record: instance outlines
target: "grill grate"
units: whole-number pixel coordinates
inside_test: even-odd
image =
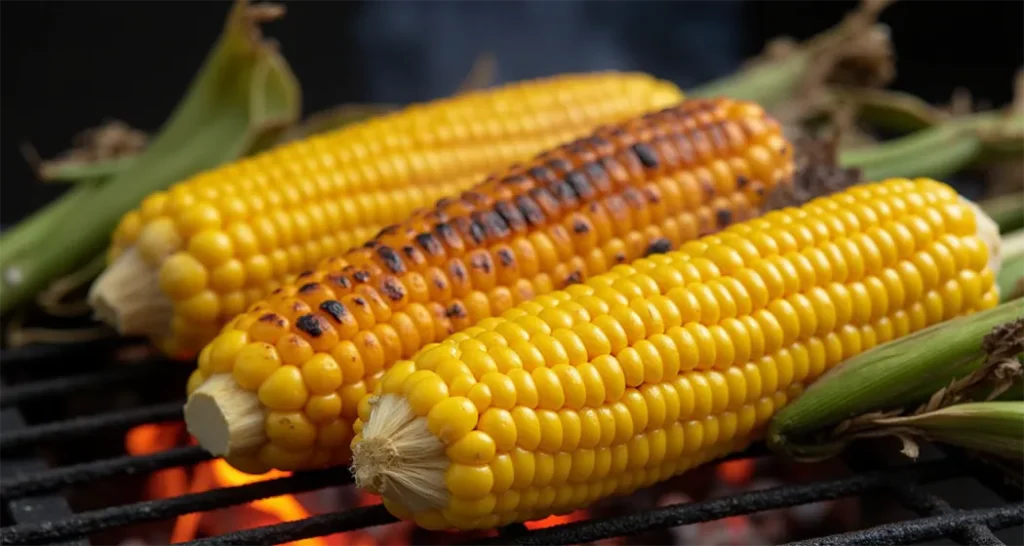
[[[2,379],[0,449],[3,456],[0,487],[5,519],[0,534],[2,544],[90,544],[88,537],[94,533],[140,523],[165,520],[189,513],[210,511],[279,495],[306,492],[351,483],[351,473],[339,468],[307,472],[256,483],[182,495],[174,498],[113,505],[75,513],[60,491],[132,475],[146,475],[160,470],[193,465],[212,458],[199,447],[179,447],[145,456],[122,455],[51,467],[40,456],[48,447],[103,433],[121,434],[139,424],[180,421],[181,400],[157,400],[125,409],[35,424],[26,423],[29,408],[88,391],[104,389],[103,396],[182,375],[183,365],[154,359],[127,366],[105,365],[120,345],[106,342],[68,347],[33,347],[0,353]],[[712,499],[575,522],[532,531],[520,524],[501,529],[498,535],[477,544],[577,544],[829,500],[884,492],[916,516],[849,533],[816,538],[793,543],[803,545],[903,544],[948,539],[960,544],[983,545],[1003,544],[994,532],[1024,525],[1024,505],[1020,483],[1011,483],[1006,472],[953,449],[937,459],[894,466],[857,453],[844,457],[850,475],[804,484],[789,484]],[[380,504],[196,540],[188,545],[272,544],[329,535],[391,523],[396,521]],[[962,479],[974,480],[1003,498],[997,506],[967,510],[954,508],[947,500],[926,491],[927,485]],[[71,360],[91,363],[74,374],[63,374],[59,363]],[[756,448],[732,457],[771,457],[763,448]],[[41,370],[48,372],[42,379],[25,379]]]

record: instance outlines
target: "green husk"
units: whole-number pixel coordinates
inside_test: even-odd
[[[981,201],[978,204],[999,227],[1001,233],[1008,233],[1024,228],[1024,193],[1018,192]]]
[[[102,252],[121,216],[139,203],[145,196],[199,172],[240,157],[277,139],[282,130],[296,121],[300,113],[300,95],[297,80],[273,44],[262,39],[257,24],[280,16],[281,10],[273,6],[249,6],[245,0],[236,0],[230,11],[224,31],[183,98],[167,122],[142,153],[104,182],[80,191],[76,184],[72,194],[43,209],[21,226],[0,238],[0,248],[7,247],[0,262],[0,314],[37,296],[53,279],[71,273]]]
[[[937,324],[910,335],[873,348],[838,365],[813,383],[799,398],[776,414],[769,424],[766,441],[773,450],[797,458],[825,458],[839,453],[850,439],[842,436],[850,431],[851,420],[883,412],[885,417],[896,415],[926,400],[936,409],[949,393],[952,379],[970,377],[989,361],[990,353],[985,341],[998,326],[1024,319],[1024,299],[1017,299],[982,312]],[[965,389],[976,387],[975,383],[968,382],[957,386],[956,394]]]
[[[1000,295],[1004,301],[1024,295],[1024,229],[1003,236],[1001,244],[1002,264],[996,280]]]
[[[878,435],[891,435],[899,437],[903,442],[903,453],[911,458],[917,458],[919,449],[913,438],[917,437],[935,442],[940,442],[1017,460],[1024,459],[1024,401],[987,401],[961,403],[918,415],[878,419],[874,422]]]

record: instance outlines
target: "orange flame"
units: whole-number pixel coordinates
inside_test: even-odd
[[[738,459],[721,463],[716,468],[716,472],[717,476],[731,486],[741,486],[747,484],[752,479],[755,472],[755,460],[750,457],[745,459]]]
[[[586,510],[578,510],[564,515],[555,515],[539,520],[526,522],[525,525],[529,530],[540,529],[583,520],[587,518],[588,514]]]
[[[305,508],[292,494],[258,500],[230,510],[252,510],[266,517],[242,517],[242,512],[236,517],[210,513],[193,513],[180,516],[175,522],[171,535],[171,543],[185,542],[194,539],[201,530],[208,530],[216,534],[253,528],[257,526],[293,521],[309,517],[310,513]],[[187,470],[180,468],[171,468],[154,472],[149,478],[146,485],[146,494],[148,499],[161,499],[178,496],[188,493],[197,493],[219,487],[240,486],[286,476],[291,473],[274,471],[261,475],[249,475],[236,470],[221,459],[196,465],[190,481]],[[180,423],[142,424],[130,430],[125,437],[126,451],[131,455],[147,455],[184,444],[184,425]],[[325,538],[312,538],[289,543],[291,546],[329,546]],[[366,541],[358,543],[365,546]]]

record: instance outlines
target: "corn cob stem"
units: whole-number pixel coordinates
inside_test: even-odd
[[[258,31],[258,23],[276,17],[280,11],[266,7],[249,7],[244,0],[238,0],[233,6],[223,33],[184,98],[160,133],[130,165],[88,196],[74,199],[74,208],[39,231],[11,244],[32,250],[4,262],[0,283],[0,313],[4,313],[34,296],[52,279],[72,271],[93,256],[99,254],[121,216],[148,194],[182,178],[240,156],[268,134],[276,134],[280,128],[293,122],[299,115],[298,85],[284,60],[272,45],[263,41]]]

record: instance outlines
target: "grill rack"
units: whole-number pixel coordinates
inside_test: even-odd
[[[32,346],[0,352],[0,456],[0,497],[6,523],[0,529],[0,544],[67,544],[87,546],[92,533],[139,523],[164,520],[189,513],[208,511],[284,494],[298,493],[351,483],[351,473],[339,468],[297,473],[290,476],[247,485],[222,488],[160,500],[149,500],[75,513],[61,490],[128,475],[145,475],[160,470],[193,465],[213,458],[199,447],[180,447],[145,456],[125,455],[52,468],[37,454],[47,445],[102,432],[124,432],[136,425],[180,420],[182,400],[152,403],[128,409],[37,424],[25,422],[23,406],[97,388],[152,383],[155,377],[179,373],[185,366],[154,357],[128,366],[111,364],[113,351],[126,346],[129,341],[109,340],[66,346]],[[886,545],[948,539],[960,544],[1004,545],[995,532],[1024,525],[1024,498],[1020,483],[1012,483],[1003,471],[960,450],[944,450],[938,459],[892,466],[858,453],[843,456],[850,475],[804,484],[790,484],[701,501],[580,521],[532,531],[519,523],[500,529],[497,536],[475,544],[576,544],[822,501],[885,492],[917,517],[852,532],[793,542],[801,546]],[[383,525],[396,521],[380,504],[196,540],[186,544],[210,546],[280,543]],[[998,506],[974,509],[957,509],[944,499],[926,491],[926,485],[961,478],[974,480],[1003,499]],[[58,362],[83,363],[73,375],[51,374],[8,384],[9,377],[60,368]],[[757,447],[725,459],[772,456],[762,447]]]

